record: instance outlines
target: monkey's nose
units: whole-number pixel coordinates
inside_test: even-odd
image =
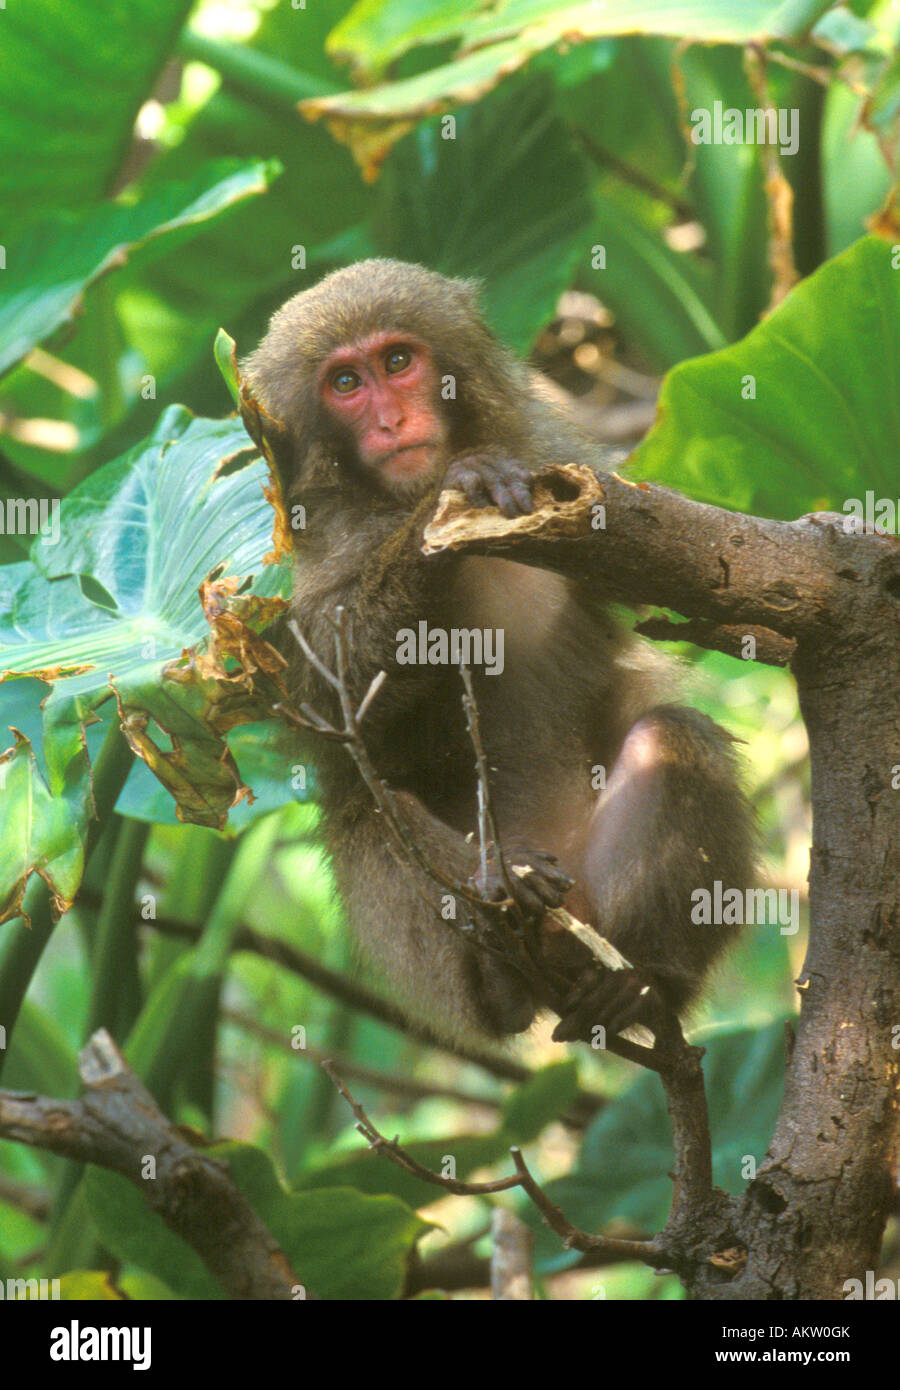
[[[378,418],[378,427],[386,433],[395,434],[399,432],[405,423],[405,417],[401,412],[396,415],[383,415]]]

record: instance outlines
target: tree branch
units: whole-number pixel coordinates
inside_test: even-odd
[[[292,1300],[299,1281],[286,1258],[241,1192],[235,1187],[226,1164],[191,1147],[158,1108],[149,1092],[131,1071],[105,1029],[97,1031],[80,1055],[80,1073],[87,1089],[82,1100],[66,1101],[0,1090],[0,1136],[120,1173],[139,1189],[148,1206],[161,1217],[167,1226],[192,1246],[212,1275],[233,1298]]]
[[[544,470],[535,489],[535,510],[529,515],[507,520],[494,507],[471,511],[462,494],[445,491],[424,536],[426,555],[447,551],[504,556],[596,584],[606,595],[634,606],[652,604],[673,609],[686,617],[750,630],[758,626],[799,642],[813,641],[851,616],[861,593],[870,593],[894,604],[900,594],[900,543],[895,537],[846,534],[844,517],[820,512],[789,523],[739,514],[688,499],[670,491],[578,465],[561,464]]]
[[[462,495],[446,491],[424,536],[426,554],[448,551],[508,557],[573,577],[626,604],[669,607],[690,620],[697,639],[773,633],[757,646],[756,658],[781,664],[789,655],[809,736],[812,777],[813,835],[810,881],[810,938],[796,1039],[787,1069],[784,1103],[767,1158],[742,1197],[728,1198],[709,1189],[699,1108],[702,1089],[695,1061],[686,1056],[666,1088],[679,1159],[669,1235],[685,1238],[678,1258],[694,1297],[840,1298],[844,1281],[875,1267],[884,1225],[892,1204],[900,1153],[900,1119],[894,1027],[900,1016],[900,795],[895,789],[900,759],[900,539],[888,535],[854,533],[843,516],[815,513],[790,523],[740,515],[582,466],[559,464],[540,475],[533,514],[507,521],[493,507],[470,512]],[[685,1220],[693,1212],[693,1236]]]
[[[662,1237],[649,1241],[626,1240],[587,1233],[574,1226],[547,1196],[530,1172],[518,1147],[510,1148],[516,1172],[506,1177],[489,1181],[469,1182],[436,1173],[419,1163],[396,1140],[389,1140],[377,1129],[360,1103],[354,1098],[329,1061],[323,1061],[322,1066],[352,1110],[357,1128],[373,1150],[380,1153],[404,1171],[452,1195],[487,1196],[521,1187],[538,1208],[547,1223],[561,1238],[566,1248],[603,1253],[610,1257],[640,1260],[657,1267],[671,1264],[672,1255],[665,1249]]]

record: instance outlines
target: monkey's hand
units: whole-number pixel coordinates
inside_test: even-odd
[[[505,517],[512,518],[531,513],[533,509],[531,493],[533,478],[531,471],[522,463],[498,453],[488,451],[465,456],[451,463],[445,476],[444,486],[462,492],[473,507],[497,506]]]
[[[554,1041],[592,1041],[594,1028],[603,1027],[608,1036],[614,1036],[635,1023],[643,1024],[655,1032],[666,1009],[661,996],[643,971],[633,968],[614,970],[592,961],[574,983],[564,1001],[560,1019],[552,1035]]]
[[[506,875],[515,905],[529,922],[539,921],[547,909],[561,906],[566,894],[574,885],[575,881],[559,867],[555,856],[542,851],[516,847],[503,852],[503,859]],[[493,863],[483,875],[480,868],[471,881],[481,895],[489,901],[500,901],[508,896],[499,864]]]

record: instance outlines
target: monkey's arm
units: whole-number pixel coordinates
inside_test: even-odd
[[[334,619],[339,607],[345,612],[349,630],[347,682],[358,703],[379,671],[386,671],[390,686],[375,699],[365,725],[371,734],[422,698],[436,678],[436,668],[425,663],[404,665],[398,662],[399,633],[431,618],[446,580],[447,564],[427,561],[421,552],[423,530],[434,509],[437,489],[399,520],[396,511],[386,511],[382,517],[367,499],[348,501],[343,489],[324,489],[310,497],[312,524],[298,540],[292,613],[302,633],[319,658],[333,670],[335,657]],[[333,694],[307,662],[298,656],[293,674],[303,699],[315,705],[325,703],[320,712],[327,715],[333,706]]]
[[[392,846],[367,794],[360,790],[326,815],[324,831],[349,923],[364,955],[372,960],[414,1013],[433,1023],[438,1034],[463,1037],[475,1033],[497,1038],[524,1030],[531,1024],[538,1004],[531,988],[512,960],[468,942],[463,931],[472,920],[472,909],[466,900],[445,890]],[[425,856],[461,883],[476,875],[478,848],[431,814],[416,796],[398,792],[397,799],[409,832]]]

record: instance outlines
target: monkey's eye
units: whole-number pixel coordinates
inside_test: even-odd
[[[349,369],[340,369],[332,378],[331,384],[334,390],[341,394],[348,394],[357,388],[360,384],[360,378],[355,372]]]
[[[410,365],[412,358],[412,354],[408,349],[402,348],[393,348],[387,354],[385,360],[385,368],[387,372],[391,374],[400,372],[404,370]]]

